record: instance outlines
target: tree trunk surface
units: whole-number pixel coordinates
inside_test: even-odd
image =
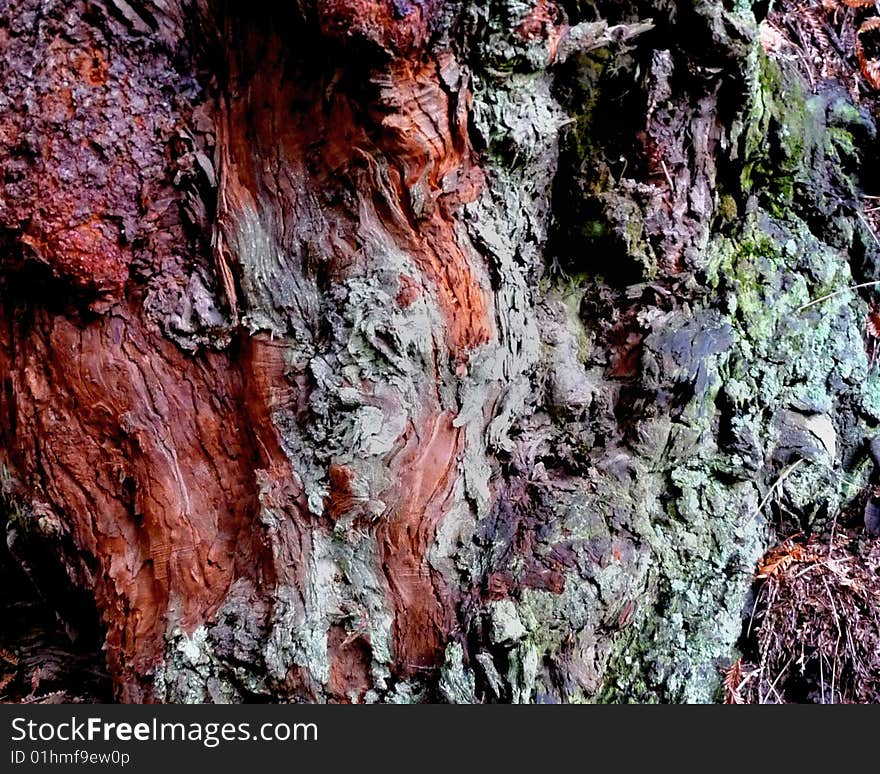
[[[863,205],[877,135],[865,82],[815,77],[815,65],[774,37],[766,3],[573,0],[303,0],[297,3],[202,0],[0,0],[0,453],[6,545],[1,561],[0,683],[6,700],[162,702],[550,702],[718,700],[723,669],[736,659],[751,608],[756,562],[781,537],[851,523],[872,472],[869,443],[880,419],[880,382],[864,338],[871,288],[847,289],[878,277],[878,246]]]

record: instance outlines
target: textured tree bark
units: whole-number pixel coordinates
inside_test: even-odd
[[[84,676],[21,673],[6,692],[106,698],[107,681],[120,701],[710,701],[735,650],[756,561],[792,512],[803,529],[820,529],[867,481],[866,439],[880,420],[880,390],[862,344],[865,303],[849,291],[807,308],[809,301],[873,276],[877,253],[858,205],[857,155],[874,142],[874,122],[831,84],[810,93],[797,67],[762,50],[754,11],[713,2],[554,3],[550,0],[308,0],[298,3],[245,3],[202,0],[0,0],[0,374],[0,440],[8,550],[0,569],[29,578],[18,607],[42,599],[43,617],[0,624],[3,649],[76,653]],[[68,632],[46,625],[45,610],[58,613]]]

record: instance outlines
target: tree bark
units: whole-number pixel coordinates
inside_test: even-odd
[[[180,0],[0,0],[0,374],[0,445],[8,549],[0,570],[28,581],[11,606],[39,612],[1,625],[0,646],[30,658],[49,651],[76,654],[78,672],[41,675],[23,667],[5,690],[14,698],[57,690],[74,698],[177,702],[214,701],[454,702],[713,701],[739,641],[756,561],[781,531],[823,529],[867,483],[866,444],[880,418],[880,388],[864,347],[865,302],[846,286],[875,277],[878,252],[859,201],[860,155],[874,148],[874,121],[835,83],[810,88],[794,59],[766,51],[758,33],[763,9],[746,4],[524,0],[302,0],[297,4]]]

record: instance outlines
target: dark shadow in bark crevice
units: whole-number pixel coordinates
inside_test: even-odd
[[[0,701],[30,703],[104,703],[113,701],[113,689],[103,653],[104,629],[100,621],[93,597],[85,585],[73,585],[62,567],[57,563],[55,549],[48,547],[38,538],[26,535],[3,516],[4,539],[0,545],[0,630]]]

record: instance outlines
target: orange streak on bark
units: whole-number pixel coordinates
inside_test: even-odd
[[[345,94],[334,94],[329,104],[324,89],[304,94],[297,83],[271,76],[264,70],[261,79],[240,88],[245,96],[231,102],[221,124],[219,143],[224,152],[221,192],[221,221],[232,220],[247,206],[276,213],[272,227],[279,230],[282,211],[286,221],[301,217],[310,195],[319,202],[324,191],[343,184],[364,201],[356,211],[323,207],[311,238],[319,243],[335,280],[364,268],[358,246],[381,235],[413,258],[423,275],[422,284],[435,296],[446,321],[448,347],[458,358],[494,337],[489,293],[481,280],[480,258],[455,220],[458,207],[475,199],[483,185],[483,173],[475,163],[467,132],[468,95],[465,89],[451,97],[441,82],[441,71],[453,68],[451,53],[419,63],[396,62],[374,78],[380,90],[365,122],[362,109]],[[284,73],[284,55],[270,51],[265,58]],[[271,159],[270,165],[255,166],[255,158]],[[416,297],[410,290],[403,300]]]
[[[460,430],[453,426],[451,413],[444,412],[426,419],[418,428],[412,428],[405,439],[405,444],[392,464],[401,479],[391,496],[403,499],[377,532],[382,567],[388,582],[395,613],[393,629],[396,659],[405,675],[437,666],[442,656],[442,650],[453,622],[451,605],[441,581],[435,577],[429,562],[428,552],[445,515],[455,478],[455,464],[462,440]]]
[[[447,340],[451,349],[459,354],[492,340],[493,332],[487,292],[480,281],[473,262],[479,258],[456,229],[455,209],[476,198],[483,184],[482,171],[475,165],[467,133],[467,94],[463,89],[454,102],[441,84],[440,71],[453,66],[451,55],[445,54],[434,60],[418,63],[398,62],[380,82],[381,91],[376,112],[381,131],[379,146],[395,164],[393,178],[396,190],[396,206],[406,215],[392,227],[431,283],[447,322]]]

